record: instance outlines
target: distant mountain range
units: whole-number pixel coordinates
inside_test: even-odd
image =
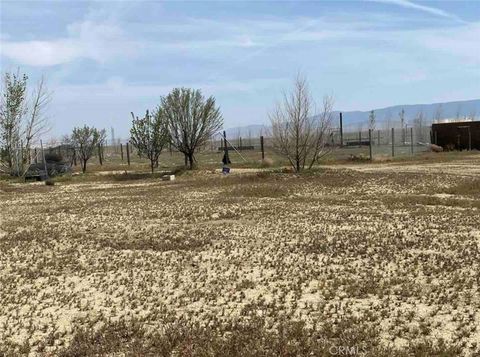
[[[438,117],[441,119],[459,119],[475,117],[477,121],[480,117],[480,98],[475,100],[459,101],[427,104],[399,105],[382,108],[374,109],[377,124],[390,121],[393,123],[399,121],[399,114],[403,108],[405,115],[405,120],[410,123],[421,111],[425,119],[431,121]],[[257,137],[269,131],[269,125],[256,124],[245,126],[225,129],[227,137],[234,138],[241,137],[245,138],[252,137]],[[367,128],[370,111],[346,111],[341,113],[343,114],[343,124],[345,129],[354,128],[356,129],[363,125],[363,129]],[[333,112],[334,120],[338,120],[340,111]],[[338,124],[333,125],[338,127]]]

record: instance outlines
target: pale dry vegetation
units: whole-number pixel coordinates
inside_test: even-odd
[[[168,182],[146,177],[124,177],[92,175],[88,180],[66,180],[53,186],[0,182],[0,355],[43,354],[70,356],[101,355],[293,356],[302,355],[330,355],[330,346],[357,346],[366,356],[474,356],[480,354],[480,216],[478,171],[480,156],[476,155],[436,166],[401,163],[328,168],[299,176],[275,171],[226,176],[201,170]]]

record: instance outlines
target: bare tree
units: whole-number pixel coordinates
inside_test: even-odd
[[[131,114],[133,119],[132,122],[132,128],[130,129],[131,137],[130,142],[136,147],[140,154],[146,156],[150,161],[151,172],[153,173],[156,166],[158,166],[158,159],[163,149],[169,141],[168,127],[166,121],[163,119],[159,110],[157,110],[151,115],[148,110],[147,110],[144,118],[139,118],[134,116],[133,111]]]
[[[309,169],[317,162],[323,157],[327,155],[333,148],[333,141],[331,146],[327,146],[328,138],[328,134],[332,135],[332,130],[333,110],[334,100],[333,96],[329,95],[325,95],[323,98],[320,113],[318,113],[314,119],[314,148],[312,158],[310,162]]]
[[[223,125],[223,119],[219,109],[216,107],[214,97],[210,97],[205,99],[199,90],[188,89],[184,88],[174,88],[172,92],[165,97],[161,97],[161,103],[159,110],[167,123],[172,145],[178,150],[184,154],[191,170],[194,166],[196,161],[195,156],[195,151],[206,143]]]
[[[473,121],[476,119],[476,110],[474,109],[473,108],[469,115],[468,120]]]
[[[386,134],[386,143],[389,144],[390,144],[391,137],[390,132],[392,127],[394,127],[394,120],[392,123],[392,113],[389,111],[387,111],[384,116],[383,124],[384,130]]]
[[[84,127],[78,127],[74,128],[72,133],[71,140],[72,144],[75,146],[78,156],[82,163],[82,172],[85,173],[86,169],[87,162],[91,157],[94,153],[95,148],[100,145],[104,142],[106,137],[106,133],[104,129],[100,130],[93,127],[89,127],[85,125]]]
[[[433,122],[438,123],[440,123],[443,117],[443,111],[442,104],[438,104],[433,115]]]
[[[461,104],[458,104],[456,111],[455,118],[456,121],[459,121],[461,116],[462,111],[462,107]]]
[[[282,102],[278,103],[269,116],[271,122],[273,143],[276,150],[286,157],[294,170],[298,172],[304,169],[307,164],[309,168],[325,153],[326,144],[331,125],[333,101],[331,97],[325,97],[323,103],[323,111],[318,115],[314,115],[314,111],[315,105],[310,93],[306,79],[298,75],[294,83],[294,88],[291,93],[284,93]]]
[[[425,116],[423,110],[420,110],[414,119],[414,123],[413,124],[416,135],[417,140],[423,143],[424,139],[424,138]]]
[[[6,72],[3,77],[2,90],[2,94],[0,104],[0,161],[4,162],[11,173],[16,174],[23,172],[24,166],[30,159],[30,151],[32,145],[41,135],[49,130],[49,123],[46,115],[46,111],[50,102],[51,94],[46,88],[44,76],[41,78],[29,99],[27,82],[29,77],[25,74],[21,75],[18,73],[12,73]]]
[[[28,153],[29,152],[33,143],[43,134],[44,134],[50,130],[50,125],[49,120],[46,114],[47,108],[51,101],[51,92],[48,91],[45,84],[45,78],[42,76],[32,94],[32,103],[31,110],[26,123],[24,135],[25,139],[25,147]]]

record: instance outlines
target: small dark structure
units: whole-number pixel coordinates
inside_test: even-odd
[[[53,147],[46,149],[46,153],[45,155],[50,157],[51,158],[55,157],[56,155],[57,159],[55,160],[51,160],[47,159],[46,161],[53,161],[60,162],[58,161],[69,162],[72,166],[76,161],[76,153],[75,149],[72,145],[66,144],[62,144],[55,147]]]
[[[45,155],[45,163],[41,162],[31,164],[25,174],[25,180],[45,180],[49,177],[53,177],[59,175],[67,173],[71,173],[72,169],[71,167],[71,163],[65,162],[61,156],[55,153],[49,153]],[[45,167],[46,168],[48,172],[45,171]]]
[[[370,141],[367,139],[363,140],[363,138],[361,141],[357,139],[358,140],[348,140],[343,143],[346,146],[368,146],[370,145]]]
[[[432,124],[431,139],[431,143],[440,146],[445,150],[470,150],[475,149],[480,150],[480,121],[467,121],[463,122],[458,122],[438,123]]]

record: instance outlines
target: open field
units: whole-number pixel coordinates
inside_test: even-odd
[[[480,355],[480,155],[443,153],[407,161],[331,165],[300,176],[262,169],[248,170],[225,177],[210,169],[185,173],[170,183],[143,174],[99,173],[102,168],[94,167],[91,174],[58,181],[54,186],[0,182],[0,355],[97,355],[256,356],[339,355],[340,346],[364,356],[471,356]],[[124,169],[113,165],[106,169]]]

